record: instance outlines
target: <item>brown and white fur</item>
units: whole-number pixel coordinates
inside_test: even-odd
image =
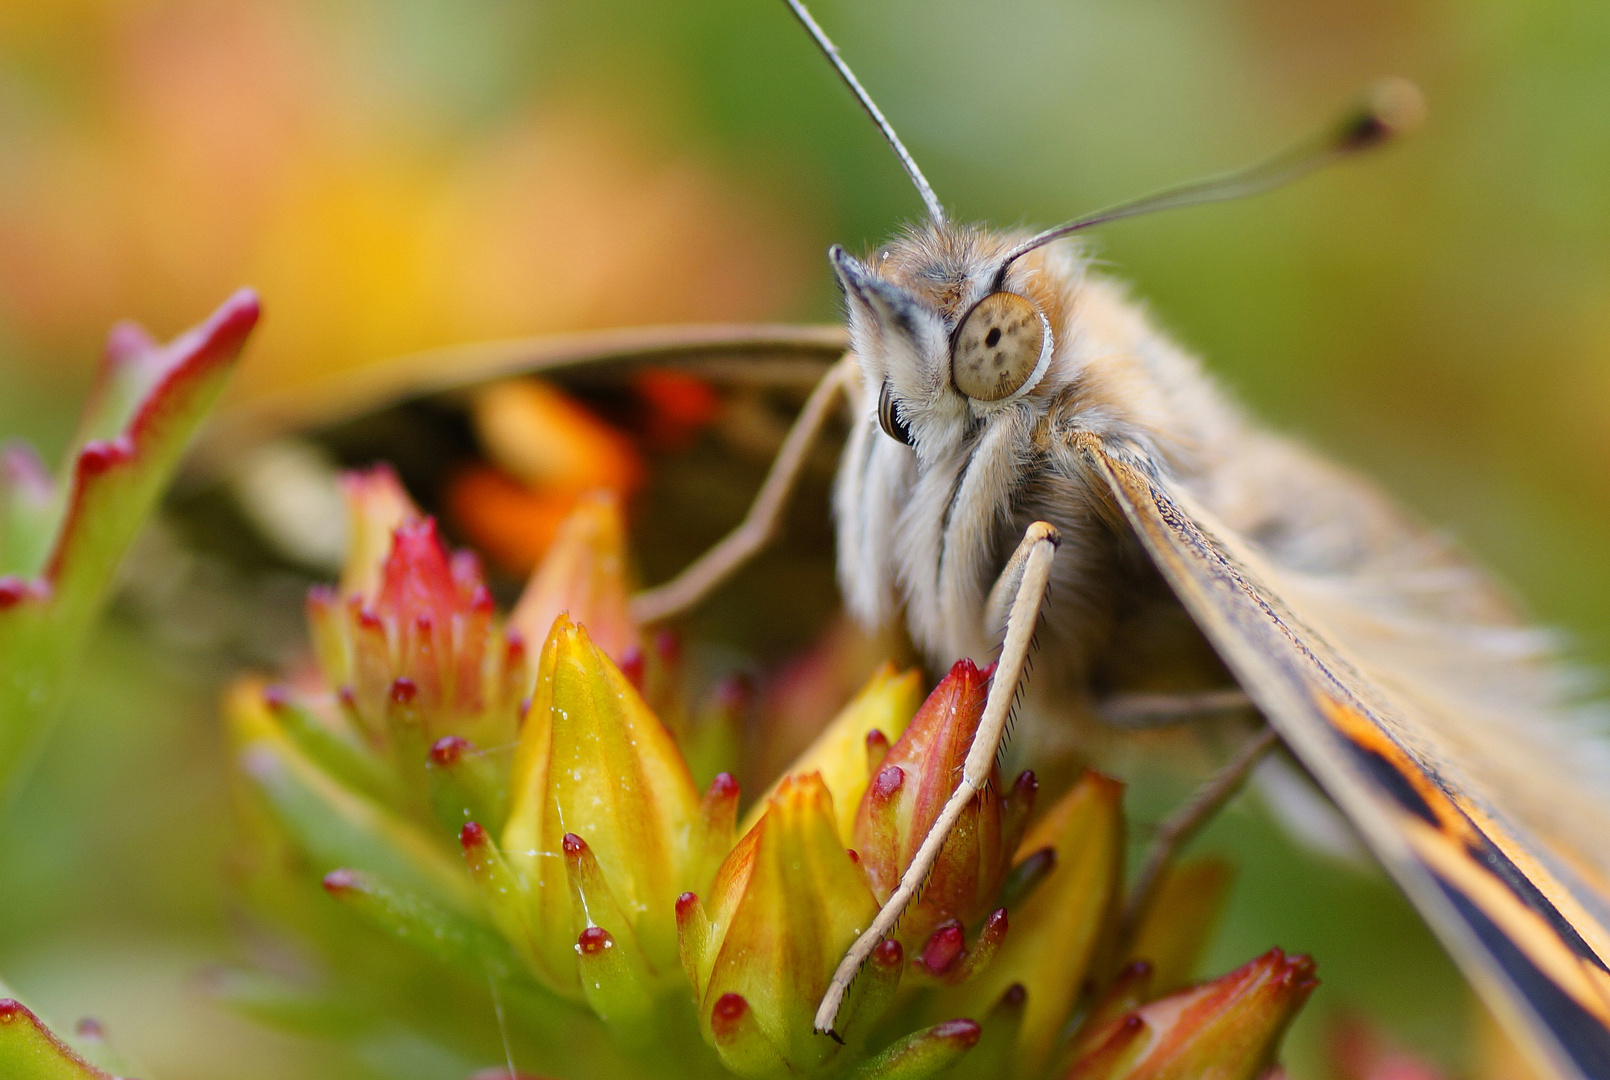
[[[903,612],[913,639],[937,668],[963,656],[985,659],[998,645],[1002,628],[986,608],[992,586],[1029,522],[1049,521],[1062,535],[1039,639],[1037,689],[1061,698],[1059,712],[1082,711],[1092,695],[1119,688],[1125,671],[1146,670],[1153,689],[1194,689],[1166,684],[1171,669],[1200,664],[1205,648],[1117,515],[1101,481],[1086,471],[1073,437],[1083,431],[1142,446],[1223,523],[1253,543],[1328,615],[1375,667],[1413,693],[1457,705],[1468,740],[1550,745],[1550,758],[1602,756],[1602,741],[1572,739],[1569,725],[1571,682],[1553,656],[1549,636],[1525,626],[1501,590],[1454,547],[1409,519],[1371,486],[1252,422],[1206,375],[1197,361],[1158,331],[1119,285],[1096,274],[1068,241],[1029,251],[998,280],[1001,258],[1023,237],[931,222],[888,244],[866,264],[834,250],[863,381],[835,490],[839,580],[851,613],[866,625],[885,625]],[[983,296],[999,288],[1025,297],[1048,318],[1054,340],[1049,368],[1032,391],[1003,404],[970,400],[950,379],[950,339],[959,319]],[[885,434],[878,421],[878,394],[886,380],[912,445]]]

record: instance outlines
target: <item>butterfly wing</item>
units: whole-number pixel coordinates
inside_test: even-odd
[[[1607,892],[1598,871],[1610,846],[1610,831],[1576,829],[1572,838],[1539,831],[1535,822],[1516,819],[1510,803],[1481,781],[1505,774],[1472,758],[1481,752],[1437,703],[1387,666],[1370,662],[1371,649],[1349,639],[1347,620],[1325,621],[1333,610],[1220,523],[1139,449],[1087,437],[1080,447],[1175,592],[1287,745],[1345,813],[1496,1013],[1561,1077],[1610,1078],[1610,942]],[[1576,805],[1563,786],[1551,792],[1563,805]],[[1533,776],[1532,781],[1555,788],[1554,776]]]
[[[771,380],[809,387],[848,349],[848,333],[841,325],[733,324],[651,326],[579,332],[449,346],[395,357],[228,403],[192,452],[191,463],[206,473],[220,468],[252,447],[277,436],[332,424],[411,398],[459,390],[499,378],[563,371],[601,364],[675,366],[719,380],[761,385]]]

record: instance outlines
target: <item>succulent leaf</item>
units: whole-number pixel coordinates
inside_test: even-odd
[[[326,892],[379,929],[428,953],[443,963],[467,969],[475,975],[507,980],[521,969],[504,939],[479,923],[390,884],[372,874],[340,868],[324,876],[323,885]]]
[[[0,447],[0,575],[17,576],[33,574],[43,564],[56,523],[56,513],[59,508],[55,481],[33,447],[25,442],[17,441]]]
[[[258,685],[244,682],[231,693],[226,710],[232,722],[237,758],[243,774],[319,875],[340,868],[362,869],[393,881],[451,909],[462,911],[474,908],[473,889],[441,847],[410,822],[334,780],[294,745],[277,723]]]
[[[13,448],[6,452],[0,495],[0,560],[6,575],[0,577],[0,793],[29,764],[59,703],[73,658],[98,614],[124,554],[163,491],[186,444],[214,402],[260,313],[256,296],[245,290],[228,300],[208,321],[162,347],[132,324],[121,324],[110,333],[104,361],[70,452],[64,478],[53,486],[33,456]]]
[[[118,1080],[113,1075],[94,1066],[46,1027],[33,1012],[12,998],[0,998],[0,1075],[12,1080]]]
[[[402,789],[395,774],[363,744],[342,715],[323,717],[283,686],[269,686],[263,690],[263,702],[273,714],[285,736],[304,754],[331,776],[354,790],[384,803],[402,798]]]
[[[499,829],[504,819],[507,801],[507,754],[482,751],[462,736],[450,735],[437,740],[430,749],[427,767],[427,776],[432,805],[438,820],[455,832],[471,821],[486,822]]]
[[[851,1074],[855,1080],[925,1080],[945,1072],[953,1066],[978,1043],[981,1033],[980,1024],[968,1019],[958,1019],[945,1022],[909,1035],[859,1067]]]

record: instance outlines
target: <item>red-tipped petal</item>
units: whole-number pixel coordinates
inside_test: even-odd
[[[965,940],[962,927],[958,922],[952,920],[943,924],[932,933],[924,947],[917,962],[932,975],[941,976],[960,960],[965,950]]]
[[[14,999],[0,997],[0,1075],[22,1078],[48,1078],[52,1080],[116,1080],[112,1075],[90,1064],[45,1026],[35,1014]]]
[[[358,883],[357,877],[354,872],[348,869],[337,869],[326,874],[322,881],[323,889],[332,894],[338,894],[355,888]]]
[[[926,1080],[949,1069],[978,1043],[983,1032],[981,1026],[970,1018],[946,1021],[902,1039],[860,1068],[856,1075],[871,1080]]]
[[[430,752],[430,759],[433,764],[445,767],[456,764],[467,750],[472,749],[472,745],[466,740],[458,736],[446,736],[436,741],[432,746]]]
[[[608,948],[613,947],[613,940],[610,934],[602,928],[594,926],[585,928],[577,938],[577,951],[585,955],[594,955]]]
[[[748,1004],[742,995],[730,992],[719,996],[711,1010],[712,1031],[718,1043],[731,1041],[736,1034],[743,1019],[748,1011]]]

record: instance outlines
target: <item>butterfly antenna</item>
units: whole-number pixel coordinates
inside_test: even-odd
[[[1370,87],[1340,121],[1319,134],[1251,167],[1157,192],[1074,220],[1042,232],[1012,249],[1001,261],[1000,276],[1019,257],[1054,240],[1104,223],[1158,211],[1237,199],[1276,189],[1324,166],[1381,145],[1415,129],[1424,116],[1424,100],[1416,85],[1403,78],[1388,78]]]
[[[898,158],[920,195],[933,222],[942,225],[946,220],[946,215],[935,193],[913,158],[881,111],[845,61],[834,44],[806,8],[801,0],[784,0],[799,21],[803,25],[877,127]]]

